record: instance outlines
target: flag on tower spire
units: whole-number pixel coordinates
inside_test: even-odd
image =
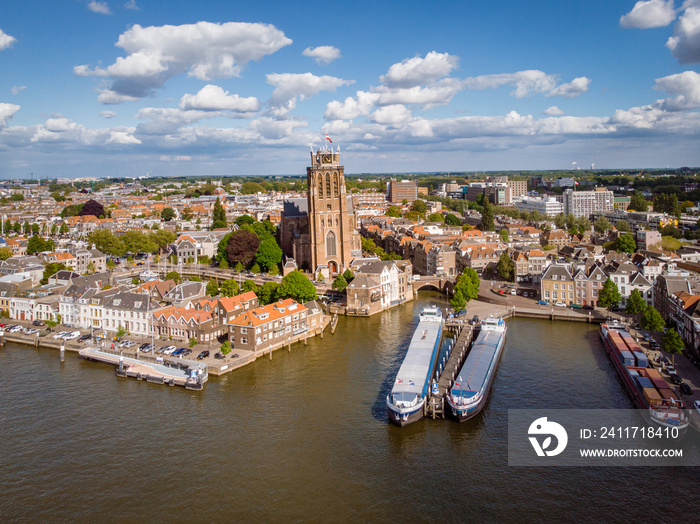
[[[325,138],[332,144],[332,140],[331,139],[328,135],[329,134],[325,134]]]

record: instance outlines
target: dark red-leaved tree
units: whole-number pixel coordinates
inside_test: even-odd
[[[260,245],[260,240],[256,234],[246,230],[239,230],[232,233],[226,248],[228,262],[232,267],[239,262],[244,266],[248,266],[255,256]]]
[[[92,215],[97,216],[95,217],[105,216],[105,211],[103,205],[98,202],[94,200],[88,200],[84,205],[78,214],[79,216]]]

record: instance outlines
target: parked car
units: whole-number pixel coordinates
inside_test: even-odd
[[[75,331],[67,334],[64,338],[66,340],[73,340],[77,339],[81,336],[81,332],[79,331]]]
[[[58,340],[63,338],[69,334],[70,333],[66,331],[62,331],[54,335],[53,338]]]
[[[691,395],[693,394],[693,390],[691,386],[687,383],[683,381],[680,385],[680,390],[682,394],[687,395]]]
[[[177,349],[172,353],[172,356],[179,356],[187,350],[187,348],[182,347]]]
[[[540,305],[549,305],[549,303],[547,301],[543,300],[539,300],[537,303]]]
[[[700,400],[696,400],[695,402],[694,400],[694,407],[696,411],[696,412],[700,414]]]
[[[144,343],[139,346],[138,351],[145,351],[146,347],[150,346],[149,345],[148,343]]]
[[[23,331],[23,327],[18,325],[14,325],[16,326],[12,326],[9,330],[6,331],[9,333],[15,333]]]
[[[39,333],[40,330],[35,328],[31,328],[33,329],[28,329],[24,332],[28,335],[33,335]]]
[[[197,360],[202,360],[210,355],[210,352],[207,350],[205,350],[201,352],[200,353],[197,357]]]
[[[84,342],[90,339],[91,337],[91,335],[87,334],[86,335],[82,335],[82,336],[78,338],[78,342]]]
[[[672,374],[671,376],[670,374],[670,379],[674,384],[679,385],[683,383],[682,378],[677,374]]]
[[[592,305],[586,304],[588,305],[583,305],[583,309],[588,310],[594,310],[594,307]]]
[[[554,304],[557,307],[566,307],[566,304],[563,302],[559,301]]]
[[[192,354],[192,350],[188,348],[181,354],[182,357],[187,356],[191,354]]]
[[[225,357],[225,356],[221,354],[223,353],[217,352],[214,356],[215,359],[224,359]]]
[[[653,340],[651,340],[650,343],[650,348],[654,350],[658,350],[660,349],[660,345],[657,341]]]
[[[44,322],[40,320],[34,320],[32,323],[33,326],[41,327],[45,326],[45,322]]]
[[[176,348],[176,346],[171,345],[169,346],[164,346],[158,349],[157,353],[161,354],[170,355]]]

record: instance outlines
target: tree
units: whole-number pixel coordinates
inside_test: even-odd
[[[59,234],[61,235],[65,235],[69,233],[69,229],[66,223],[64,223],[66,222],[62,223],[59,230]]]
[[[25,235],[29,235],[31,232],[31,224],[27,221],[25,221],[23,225],[23,231]]]
[[[676,194],[658,193],[654,200],[654,212],[664,212],[676,217],[680,217],[681,212],[681,208]]]
[[[277,242],[272,236],[262,241],[261,242],[255,257],[256,263],[261,267],[267,270],[277,266],[282,260],[283,253]]]
[[[33,236],[28,240],[27,249],[27,254],[34,254],[46,251],[53,251],[55,248],[53,240],[45,240],[39,236]]]
[[[455,292],[460,291],[466,302],[477,298],[480,284],[479,276],[473,268],[466,268],[459,276],[454,287]]]
[[[166,229],[158,230],[148,234],[149,238],[154,242],[157,247],[158,251],[161,251],[176,240],[176,235],[170,231]]]
[[[193,216],[192,208],[186,207],[182,210],[181,214],[181,218],[185,221],[189,221]]]
[[[493,207],[489,201],[487,197],[483,199],[482,214],[480,229],[483,231],[492,231],[495,229],[494,218],[494,214]]]
[[[178,272],[173,270],[173,271],[168,272],[165,276],[165,280],[171,280],[175,281],[176,285],[182,281],[182,277],[181,276]]]
[[[618,220],[616,224],[616,228],[621,232],[631,232],[631,228],[628,222],[624,220]]]
[[[243,283],[242,288],[242,292],[251,292],[251,291],[257,294],[258,290],[258,285],[251,279],[246,279]]]
[[[116,337],[119,338],[120,338],[126,334],[127,334],[127,331],[120,323],[116,332]]]
[[[504,228],[499,231],[499,236],[502,242],[507,243],[509,240],[509,236],[508,229],[506,228]]]
[[[239,273],[243,271],[244,270],[244,266],[239,262],[235,265],[234,270],[235,272]]]
[[[210,279],[206,287],[206,294],[213,297],[219,294],[219,287],[217,281],[214,279]]]
[[[457,290],[454,294],[450,302],[455,311],[456,312],[460,312],[464,310],[466,306],[466,301],[461,291],[462,290]]]
[[[230,297],[235,296],[239,291],[239,287],[238,282],[234,279],[228,279],[223,281],[220,287],[220,291],[223,296]]]
[[[591,228],[591,224],[589,219],[585,216],[580,216],[576,218],[575,224],[580,234],[584,234],[585,231],[589,231]]]
[[[245,266],[252,262],[256,255],[260,244],[260,240],[256,234],[245,229],[241,229],[232,233],[226,248],[227,259],[230,264],[235,264],[240,263]]]
[[[605,217],[601,216],[595,221],[594,225],[595,231],[599,233],[604,233],[608,231],[611,227],[610,223]]]
[[[598,306],[609,309],[618,306],[622,298],[618,288],[617,284],[608,278],[601,289],[598,293]]]
[[[161,218],[165,221],[168,222],[172,220],[175,216],[175,214],[174,210],[170,207],[165,207],[167,208],[164,208],[161,214]]]
[[[43,286],[44,285],[48,284],[48,279],[56,273],[62,270],[68,269],[66,265],[62,263],[55,262],[53,263],[48,263],[44,269],[42,278],[40,282]]]
[[[646,306],[646,303],[638,289],[634,289],[627,300],[625,312],[631,314],[639,314],[643,312]]]
[[[352,270],[349,268],[348,268],[344,271],[343,276],[348,284],[351,283],[354,278],[354,274]]]
[[[0,260],[4,261],[13,256],[13,253],[11,249],[6,247],[2,247],[4,248],[0,248]]]
[[[211,229],[226,228],[227,226],[226,213],[219,198],[218,196],[214,204],[213,213],[213,217]]]
[[[84,274],[85,276],[95,274],[96,268],[95,264],[92,261],[87,264],[85,273]]]
[[[250,225],[256,222],[255,218],[249,215],[245,214],[240,216],[235,219],[235,224],[239,226],[239,228],[245,225]]]
[[[339,274],[335,279],[332,284],[332,288],[342,293],[347,287],[348,283],[343,274]]]
[[[106,262],[106,267],[110,270],[114,269],[115,266],[116,268],[116,264],[113,259],[109,258]]]
[[[278,298],[292,298],[301,303],[317,299],[316,287],[313,284],[302,272],[296,270],[291,272],[283,278],[278,289]]]
[[[626,253],[631,254],[636,251],[636,243],[632,235],[628,234],[624,234],[617,238],[616,247],[617,251]]]
[[[557,214],[554,218],[554,222],[557,229],[563,229],[566,225],[566,219],[564,213],[559,213],[561,214]]]
[[[255,274],[259,274],[261,273],[261,269],[259,265],[256,263],[254,263],[252,267],[251,265],[250,271]]]
[[[672,236],[663,236],[661,246],[663,250],[668,251],[675,251],[681,247],[681,242]]]
[[[399,218],[402,216],[401,211],[401,209],[397,206],[389,206],[386,212],[386,216],[390,217]]]
[[[426,202],[422,200],[419,199],[414,201],[411,207],[411,210],[420,214],[423,215],[426,213],[428,208]]]
[[[197,340],[195,337],[191,337],[189,340],[189,347],[192,348],[197,345]]]
[[[684,348],[684,344],[683,340],[681,336],[674,328],[669,328],[662,336],[662,345],[664,350],[672,356],[672,364],[675,368],[675,354],[680,353]]]
[[[665,325],[665,323],[659,312],[655,308],[651,306],[647,306],[643,312],[640,320],[640,324],[642,328],[650,331],[658,331],[662,330]]]
[[[631,197],[630,204],[627,209],[641,212],[646,212],[648,208],[648,203],[643,196],[639,191],[635,191]]]
[[[240,190],[241,194],[251,194],[262,193],[266,192],[265,187],[261,184],[256,182],[248,181],[242,184]]]
[[[266,282],[258,288],[257,292],[258,300],[261,305],[266,305],[271,303],[275,301],[277,296],[277,290],[280,285],[275,282]]]
[[[105,217],[105,210],[102,204],[94,200],[90,200],[85,203],[77,214],[78,216],[82,216],[91,215],[98,217]]]
[[[226,340],[222,345],[220,350],[223,355],[227,355],[232,351],[232,347],[230,341]]]
[[[121,239],[114,235],[110,230],[104,229],[98,229],[88,234],[88,242],[92,243],[95,247],[106,254],[114,256],[123,256],[126,252],[126,247]]]
[[[427,220],[431,222],[435,222],[444,223],[444,217],[442,213],[433,213],[429,215],[428,214]]]
[[[501,254],[499,261],[496,268],[497,274],[502,278],[509,281],[514,281],[515,265],[508,253],[504,250]]]
[[[158,249],[158,245],[154,239],[154,235],[159,233],[155,232],[147,234],[139,230],[129,230],[119,237],[123,243],[128,253],[141,253],[139,252],[150,253],[154,252]]]
[[[81,210],[83,206],[81,205],[68,205],[61,211],[60,216],[63,218],[75,216],[79,216],[78,215]]]
[[[461,221],[456,215],[449,213],[445,215],[444,220],[446,225],[453,226],[457,226],[461,224]]]

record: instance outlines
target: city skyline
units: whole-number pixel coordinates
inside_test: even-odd
[[[700,1],[576,2],[547,6],[505,1],[497,11],[489,5],[407,2],[318,3],[304,8],[284,2],[234,6],[218,1],[196,6],[186,2],[76,0],[46,4],[32,1],[7,6],[0,28],[0,178],[90,176],[303,174],[309,151],[327,144],[326,133],[339,146],[347,173],[565,169],[661,168],[700,165],[700,114]]]

